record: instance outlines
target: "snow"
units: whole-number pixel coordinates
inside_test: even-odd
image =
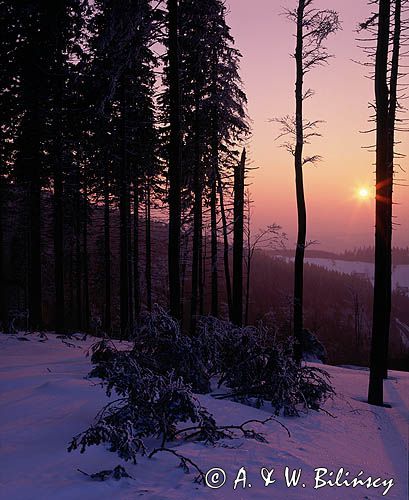
[[[404,348],[409,350],[409,326],[400,321],[399,319],[395,318],[396,323]]]
[[[225,485],[218,490],[194,484],[194,473],[186,475],[179,466],[175,457],[163,454],[151,460],[141,457],[137,466],[127,464],[101,446],[91,448],[84,454],[66,452],[70,438],[91,424],[96,413],[107,400],[103,390],[93,381],[84,378],[90,368],[90,360],[84,356],[94,339],[72,341],[71,347],[51,334],[45,342],[35,335],[25,336],[29,341],[20,341],[16,336],[0,335],[1,406],[0,411],[0,498],[10,500],[133,499],[141,497],[151,500],[206,498],[231,499],[266,499],[277,498],[306,499],[343,499],[386,498],[403,500],[407,498],[407,451],[409,373],[393,372],[385,385],[385,399],[393,408],[370,407],[365,402],[368,379],[368,371],[328,366],[324,367],[331,373],[337,396],[325,405],[326,412],[304,414],[299,418],[278,418],[291,431],[291,438],[278,423],[273,421],[257,429],[263,432],[269,443],[265,443],[239,438],[213,448],[194,443],[180,444],[178,451],[191,458],[205,471],[215,467],[223,468],[228,476]],[[353,477],[362,470],[364,479],[370,476],[384,480],[394,479],[394,484],[383,498],[384,487],[325,487],[314,489],[314,470],[321,466],[337,472],[342,466]],[[269,416],[268,408],[256,409],[232,402],[216,400],[210,396],[200,396],[201,401],[216,417],[219,424],[239,424],[249,419],[264,419]],[[96,483],[78,472],[78,468],[89,473],[112,468],[121,463],[134,479],[111,480]],[[284,468],[303,469],[302,480],[306,487],[287,488],[284,479]],[[266,488],[259,472],[263,467],[274,470],[275,483]],[[246,467],[248,488],[244,489],[241,482],[234,491],[233,484],[240,467]]]
[[[373,284],[374,278],[374,264],[368,262],[350,261],[333,259],[319,258],[312,258],[308,257],[304,259],[306,263],[322,267],[326,269],[346,274],[356,274],[364,276],[371,280]],[[393,289],[397,289],[398,287],[409,288],[409,265],[398,265],[393,266],[392,279],[392,283]],[[291,260],[290,258],[286,258],[287,261]]]

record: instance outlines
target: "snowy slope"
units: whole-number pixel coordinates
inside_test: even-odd
[[[409,373],[394,372],[386,384],[386,400],[392,405],[391,409],[369,407],[363,401],[366,395],[368,371],[329,367],[338,396],[324,407],[336,418],[323,413],[312,412],[299,418],[280,418],[291,432],[291,437],[274,421],[262,428],[269,444],[239,439],[214,448],[192,443],[182,445],[179,450],[194,459],[204,471],[216,467],[224,468],[227,476],[226,484],[216,491],[193,483],[194,474],[186,475],[179,467],[175,457],[162,455],[150,460],[141,458],[136,466],[123,464],[134,479],[112,480],[101,483],[92,481],[78,472],[77,467],[89,473],[111,468],[122,462],[115,455],[100,447],[91,448],[83,455],[65,452],[71,437],[89,426],[98,410],[106,400],[102,389],[84,377],[91,367],[85,353],[91,341],[75,342],[76,347],[69,347],[53,336],[43,343],[35,336],[28,336],[29,341],[19,341],[16,336],[0,335],[1,406],[0,411],[0,498],[9,500],[134,499],[141,497],[151,500],[206,498],[231,499],[348,499],[381,498],[386,486],[367,489],[363,487],[325,487],[314,489],[314,469],[322,467],[335,471],[342,467],[350,472],[350,478],[363,471],[362,478],[369,476],[396,481],[385,498],[403,500],[407,499],[407,440]],[[264,419],[269,415],[268,409],[258,410],[228,401],[217,401],[209,397],[201,397],[202,402],[213,412],[220,424],[238,424],[248,419]],[[286,465],[292,469],[303,468],[302,479],[297,488],[287,488],[283,479]],[[242,465],[247,470],[247,488],[233,489],[233,483]],[[274,470],[275,483],[266,488],[259,472],[263,467]]]

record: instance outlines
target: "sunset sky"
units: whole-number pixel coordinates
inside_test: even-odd
[[[363,60],[364,56],[355,39],[357,24],[366,18],[370,10],[365,0],[318,0],[315,5],[338,10],[343,24],[343,30],[330,38],[327,45],[334,57],[328,66],[316,69],[307,76],[305,85],[315,90],[316,95],[306,103],[305,118],[325,120],[320,129],[323,137],[314,139],[306,152],[323,156],[323,161],[315,166],[306,166],[304,170],[308,215],[308,240],[318,240],[321,244],[315,248],[335,251],[356,246],[373,244],[374,220],[374,155],[361,148],[374,143],[374,135],[359,133],[370,128],[368,102],[373,99],[373,82],[365,77],[367,70],[352,60]],[[294,112],[294,61],[290,56],[295,50],[294,25],[281,15],[283,6],[290,7],[297,5],[295,0],[227,0],[230,9],[229,20],[237,46],[243,54],[242,75],[249,102],[249,114],[253,122],[253,136],[250,147],[250,156],[258,170],[253,172],[251,189],[254,202],[254,230],[276,221],[289,235],[288,247],[295,242],[296,214],[293,159],[280,145],[280,140],[275,140],[279,132],[279,126],[269,120]],[[409,187],[397,187],[395,191],[396,213],[398,226],[394,235],[394,245],[409,245]],[[399,152],[409,154],[409,134],[400,134]],[[359,199],[359,189],[370,189],[370,200]],[[400,160],[402,168],[408,169],[409,159]],[[397,176],[407,182],[408,174],[403,172]]]

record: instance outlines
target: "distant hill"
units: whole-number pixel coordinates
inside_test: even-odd
[[[371,334],[372,314],[373,286],[369,278],[358,273],[349,274],[310,263],[305,264],[305,293],[304,297],[305,315],[305,326],[314,332],[327,348],[329,362],[335,364],[354,364],[368,366]],[[281,322],[289,315],[292,307],[293,263],[287,259],[278,258],[267,252],[259,252],[255,256],[252,277],[250,311],[250,322],[254,322],[269,313]],[[390,345],[391,365],[397,369],[405,369],[408,353],[409,333],[409,297],[397,290],[393,294],[393,306],[391,326],[391,341]]]
[[[351,250],[347,250],[341,253],[337,253],[319,250],[312,248],[306,248],[306,257],[313,258],[321,258],[339,260],[361,262],[369,262],[373,263],[375,252],[374,247],[359,247]],[[393,265],[409,265],[409,247],[393,247]],[[271,254],[274,255],[288,257],[294,257],[294,249],[286,249],[282,250],[271,251]]]
[[[334,269],[306,263],[305,270],[305,326],[317,334],[327,349],[329,363],[368,365],[371,329],[373,287],[371,281],[358,273],[350,274]],[[292,257],[292,251],[270,252],[260,250],[255,252],[252,264],[249,301],[249,325],[261,320],[273,320],[277,326],[277,335],[288,336],[291,331],[293,278],[293,262],[279,256]],[[104,313],[104,272],[103,207],[97,204],[89,205],[88,215],[87,250],[89,300],[91,321],[90,332],[99,334]],[[6,275],[6,295],[10,321],[17,327],[25,328],[25,290],[23,273],[24,265],[24,243],[17,212],[10,206],[10,219],[15,222],[7,226],[4,235],[7,251],[4,256]],[[52,200],[44,193],[42,225],[43,267],[43,311],[46,327],[51,328],[55,317],[54,292],[54,264],[52,230]],[[84,258],[84,246],[80,245],[80,259],[77,258],[78,241],[68,231],[65,246],[65,300],[67,328],[74,328],[76,318],[81,312],[77,304],[81,288],[81,262]],[[167,308],[167,246],[168,226],[158,221],[152,224],[152,269],[153,301]],[[409,297],[396,291],[393,296],[393,305],[391,341],[391,367],[403,370],[408,353],[409,309]],[[114,206],[111,211],[111,257],[112,315],[115,330],[119,326],[119,222],[118,211]],[[181,278],[183,294],[183,309],[186,325],[190,307],[191,259],[191,236],[186,233],[182,247],[182,261]],[[210,314],[211,284],[210,240],[203,237],[203,315]],[[358,249],[341,255],[309,248],[306,257],[339,260],[370,261],[371,249]],[[145,305],[146,282],[145,277],[145,220],[141,216],[140,221],[138,267],[143,309]],[[219,285],[219,309],[222,319],[228,316],[223,263],[223,249],[220,241],[218,265]],[[395,262],[409,262],[408,249],[395,249]]]

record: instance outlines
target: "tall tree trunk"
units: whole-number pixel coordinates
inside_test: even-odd
[[[227,300],[229,315],[229,319],[232,320],[233,314],[233,309],[232,292],[230,271],[229,254],[229,246],[228,235],[227,220],[225,208],[223,186],[220,173],[220,169],[216,170],[219,194],[223,236],[223,258],[226,289]]]
[[[198,272],[199,280],[198,294],[199,300],[199,315],[203,317],[204,311],[204,300],[205,278],[205,274],[207,254],[207,248],[204,243],[206,240],[206,232],[203,236],[203,221],[202,223],[202,229],[200,237],[199,256],[199,268]]]
[[[302,357],[301,346],[301,340],[303,328],[303,300],[304,278],[304,260],[306,240],[306,209],[303,178],[303,152],[304,142],[303,119],[303,78],[304,74],[303,63],[303,25],[305,6],[305,0],[300,0],[297,12],[297,43],[295,55],[296,65],[296,87],[295,91],[296,107],[296,143],[294,156],[297,208],[298,229],[296,250],[295,254],[294,277],[294,292],[293,315],[295,343],[295,359],[300,362]]]
[[[200,139],[198,120],[198,102],[196,102],[196,114],[194,156],[193,191],[194,198],[193,205],[193,232],[192,255],[192,274],[191,297],[190,326],[191,334],[194,334],[196,327],[196,321],[198,312],[199,290],[201,279],[201,271],[202,265],[201,260],[202,254],[201,250],[202,244],[202,188],[200,153],[200,147],[199,143]]]
[[[370,361],[370,377],[368,395],[368,403],[376,405],[383,405],[383,398],[384,352],[386,342],[385,335],[385,327],[387,319],[387,301],[386,292],[390,278],[390,269],[388,269],[388,247],[389,229],[388,218],[389,212],[387,200],[388,196],[388,181],[389,177],[388,158],[388,85],[387,81],[388,69],[388,58],[390,27],[390,0],[379,0],[378,32],[375,71],[376,119],[377,127],[376,150],[376,219],[375,242],[375,270],[373,316],[372,339]]]
[[[218,304],[219,298],[218,267],[218,246],[217,223],[217,173],[219,169],[219,110],[217,105],[213,103],[212,112],[212,118],[211,125],[212,129],[211,142],[211,151],[212,165],[210,183],[210,207],[211,229],[211,312],[212,316],[217,318],[219,314]],[[213,66],[212,73],[212,97],[217,103],[218,93],[218,78],[219,60],[217,46],[215,45],[212,57],[212,62]]]
[[[105,280],[105,304],[104,327],[104,331],[108,334],[110,334],[112,329],[111,296],[111,257],[110,236],[111,232],[110,225],[110,192],[109,179],[108,158],[105,158],[104,177],[104,258]]]
[[[182,319],[184,316],[185,294],[186,276],[187,266],[189,258],[189,232],[185,232],[181,241],[182,247],[181,274],[181,311]]]
[[[125,77],[122,82],[121,115],[121,148],[119,188],[120,192],[119,197],[120,233],[120,330],[121,338],[128,338],[130,331],[129,290],[129,254],[128,235],[129,199],[128,168],[127,145],[126,114],[126,98]]]
[[[0,174],[0,332],[6,330],[7,315],[6,310],[6,288],[4,266],[4,243],[5,245],[4,232],[3,217],[6,209],[5,196],[6,191],[5,188],[5,183],[3,178]]]
[[[53,117],[53,153],[52,157],[53,165],[52,171],[54,184],[54,232],[53,236],[54,254],[55,313],[55,330],[60,333],[65,330],[65,301],[64,278],[64,178],[63,151],[64,144],[63,115],[63,105],[65,82],[64,39],[63,41],[65,14],[65,3],[61,0],[56,0],[47,12],[48,22],[47,31],[50,30],[51,42],[54,46],[49,55],[50,59],[46,56],[47,64],[52,68],[53,72],[51,79],[51,91],[54,102]]]
[[[217,197],[216,174],[216,166],[213,170],[211,181],[210,207],[211,215],[211,315],[217,318],[219,314],[218,307],[219,294],[218,287],[218,249],[217,226]]]
[[[57,47],[58,69],[60,73],[57,77],[56,92],[55,99],[56,103],[55,116],[55,147],[54,170],[54,241],[55,289],[55,309],[56,319],[55,324],[56,332],[62,333],[65,329],[65,307],[64,284],[64,208],[63,165],[62,152],[63,147],[62,110],[63,90],[64,86],[63,75],[62,48]]]
[[[80,187],[76,184],[75,201],[75,237],[76,247],[75,251],[76,255],[75,261],[76,267],[76,321],[76,329],[82,330],[84,325],[83,318],[83,302],[82,298],[83,294],[83,286],[82,277],[83,273],[82,266],[82,255],[81,248],[82,230],[81,232],[82,224],[82,219],[81,198]]]
[[[55,324],[56,332],[63,332],[65,328],[65,308],[64,285],[64,234],[63,183],[62,164],[60,156],[54,171],[54,248],[55,280],[55,297],[56,309],[55,307],[56,320]]]
[[[170,127],[169,162],[169,232],[168,255],[169,293],[170,312],[173,317],[180,320],[181,316],[180,262],[181,205],[181,125],[180,110],[179,39],[178,0],[168,0],[169,24],[169,79],[170,113],[169,117]]]
[[[16,161],[16,174],[25,195],[27,222],[25,229],[27,233],[27,266],[26,271],[27,293],[27,300],[29,319],[29,326],[33,331],[42,328],[42,284],[41,261],[41,164],[41,133],[43,122],[41,115],[41,93],[45,86],[45,77],[39,63],[41,49],[34,40],[28,42],[23,54],[22,73],[21,81],[23,106],[25,110],[20,127],[20,135],[17,146],[18,150]]]
[[[139,193],[138,180],[136,175],[133,182],[133,189],[134,217],[133,219],[134,223],[133,227],[134,245],[134,305],[136,322],[138,323],[139,321],[141,310],[141,301],[140,282],[139,259],[140,255],[139,250]]]
[[[83,206],[83,245],[82,256],[83,264],[82,262],[83,272],[83,295],[84,325],[84,329],[87,333],[90,329],[90,309],[89,286],[89,265],[88,242],[88,189],[85,181],[84,183]]]
[[[29,264],[29,293],[30,315],[30,323],[31,329],[36,330],[41,329],[43,324],[42,311],[42,283],[41,260],[41,187],[38,173],[34,174],[30,184],[29,202],[30,212],[30,218],[29,243],[30,247]]]
[[[249,191],[246,198],[247,210],[247,244],[246,267],[246,293],[245,316],[245,325],[248,325],[249,310],[250,296],[250,290],[251,268],[252,255],[251,240],[251,201],[250,194]]]
[[[145,229],[146,257],[145,278],[146,280],[147,308],[150,313],[152,310],[152,266],[151,243],[151,180],[148,178],[146,186],[145,218]]]
[[[387,206],[387,269],[389,273],[387,280],[386,292],[385,331],[385,343],[383,351],[383,368],[384,372],[383,375],[385,379],[388,377],[388,361],[389,339],[392,299],[392,244],[393,222],[393,194],[394,172],[395,131],[397,103],[397,89],[399,74],[400,41],[401,35],[401,0],[395,0],[393,48],[389,90],[388,134],[388,157],[387,164],[388,172],[387,176],[388,178],[386,188],[387,193],[385,202]]]
[[[242,326],[243,320],[243,253],[244,231],[244,198],[245,176],[246,151],[244,148],[240,163],[235,169],[234,178],[234,230],[233,253],[233,313],[232,320],[235,325]]]
[[[76,304],[75,300],[76,284],[75,264],[76,252],[76,222],[77,218],[76,205],[75,178],[76,162],[71,163],[67,165],[66,176],[67,181],[65,188],[65,205],[64,216],[67,233],[67,237],[64,250],[66,262],[65,270],[66,292],[65,296],[66,300],[65,309],[66,307],[66,327],[71,330],[75,330],[78,326],[76,322],[77,318],[76,311]]]
[[[134,260],[133,253],[133,245],[132,230],[133,226],[132,222],[131,203],[130,173],[128,168],[127,177],[127,206],[128,210],[127,215],[127,241],[128,251],[127,249],[128,257],[128,301],[129,319],[130,331],[132,334],[134,327],[134,310],[133,287],[134,282],[133,279],[133,264]]]
[[[251,258],[249,254],[247,257],[247,268],[246,289],[246,295],[245,316],[245,325],[248,325],[249,313],[250,293],[250,283],[251,263]]]

